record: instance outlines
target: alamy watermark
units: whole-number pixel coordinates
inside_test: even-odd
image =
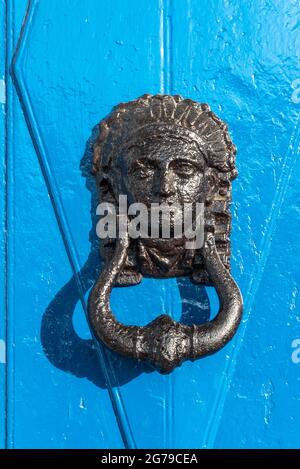
[[[292,353],[291,358],[293,363],[296,364],[300,363],[300,338],[297,338],[292,341],[291,347],[294,349]]]
[[[292,88],[294,89],[292,93],[291,98],[292,102],[297,104],[300,103],[300,78],[299,78],[292,80]]]
[[[148,206],[142,203],[133,203],[128,205],[127,195],[120,195],[117,209],[114,204],[107,202],[100,203],[97,207],[96,214],[102,216],[97,224],[96,229],[97,236],[101,239],[112,238],[112,239],[123,238],[128,234],[130,238],[135,239],[140,238],[144,239],[169,238],[185,238],[185,249],[199,249],[203,246],[204,238],[204,203],[183,203],[183,205],[176,203],[171,204],[161,203],[152,203]]]

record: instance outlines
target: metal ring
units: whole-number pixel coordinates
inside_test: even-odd
[[[161,315],[146,326],[128,326],[116,320],[110,308],[110,294],[117,277],[121,271],[127,256],[129,245],[129,237],[118,239],[113,257],[101,274],[90,294],[88,311],[90,323],[97,339],[102,341],[108,348],[124,356],[149,362],[163,373],[169,372],[186,360],[193,360],[214,353],[226,345],[235,333],[241,320],[243,305],[241,293],[235,281],[221,261],[217,251],[213,234],[208,232],[202,251],[205,267],[216,290],[219,298],[220,306],[217,316],[212,320],[202,325],[195,325],[189,326],[177,322],[167,315]]]

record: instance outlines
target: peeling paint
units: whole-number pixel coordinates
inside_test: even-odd
[[[263,384],[262,387],[261,394],[264,399],[265,399],[264,406],[264,421],[266,425],[269,425],[272,414],[274,404],[273,400],[274,388],[273,384],[270,380],[269,382]]]
[[[6,362],[6,345],[4,340],[2,338],[0,341],[0,364],[5,364]]]
[[[86,405],[84,400],[81,396],[79,405],[80,409],[86,410]]]
[[[6,102],[6,88],[5,81],[4,79],[0,79],[0,102],[1,104],[5,104]]]

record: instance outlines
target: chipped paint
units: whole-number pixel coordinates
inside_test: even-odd
[[[264,399],[264,424],[269,425],[272,414],[272,412],[274,405],[273,399],[274,389],[273,383],[270,381],[268,382],[263,384],[262,387],[261,394]]]
[[[0,102],[1,104],[5,104],[6,102],[6,86],[5,81],[4,79],[0,79]]]
[[[4,340],[2,339],[0,339],[0,364],[5,364],[6,362],[6,345]]]

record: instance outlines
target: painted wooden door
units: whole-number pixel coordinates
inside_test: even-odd
[[[290,0],[31,0],[1,0],[2,41],[7,45],[1,51],[1,212],[1,273],[0,361],[1,373],[0,428],[1,446],[12,448],[94,448],[153,447],[162,448],[299,447],[300,401],[300,324],[299,301],[300,194],[299,123],[299,2]],[[166,377],[147,367],[119,357],[93,344],[85,317],[87,294],[97,275],[99,259],[91,194],[93,189],[88,170],[95,125],[119,102],[136,98],[145,93],[171,93],[209,103],[214,111],[229,124],[232,137],[238,148],[237,163],[240,177],[233,183],[232,271],[242,290],[245,302],[243,322],[235,339],[216,355],[191,363],[186,363]],[[188,281],[146,279],[139,286],[114,290],[112,302],[118,318],[130,324],[145,324],[159,313],[167,313],[187,323],[204,321],[216,313],[218,306],[214,289],[193,286]]]

